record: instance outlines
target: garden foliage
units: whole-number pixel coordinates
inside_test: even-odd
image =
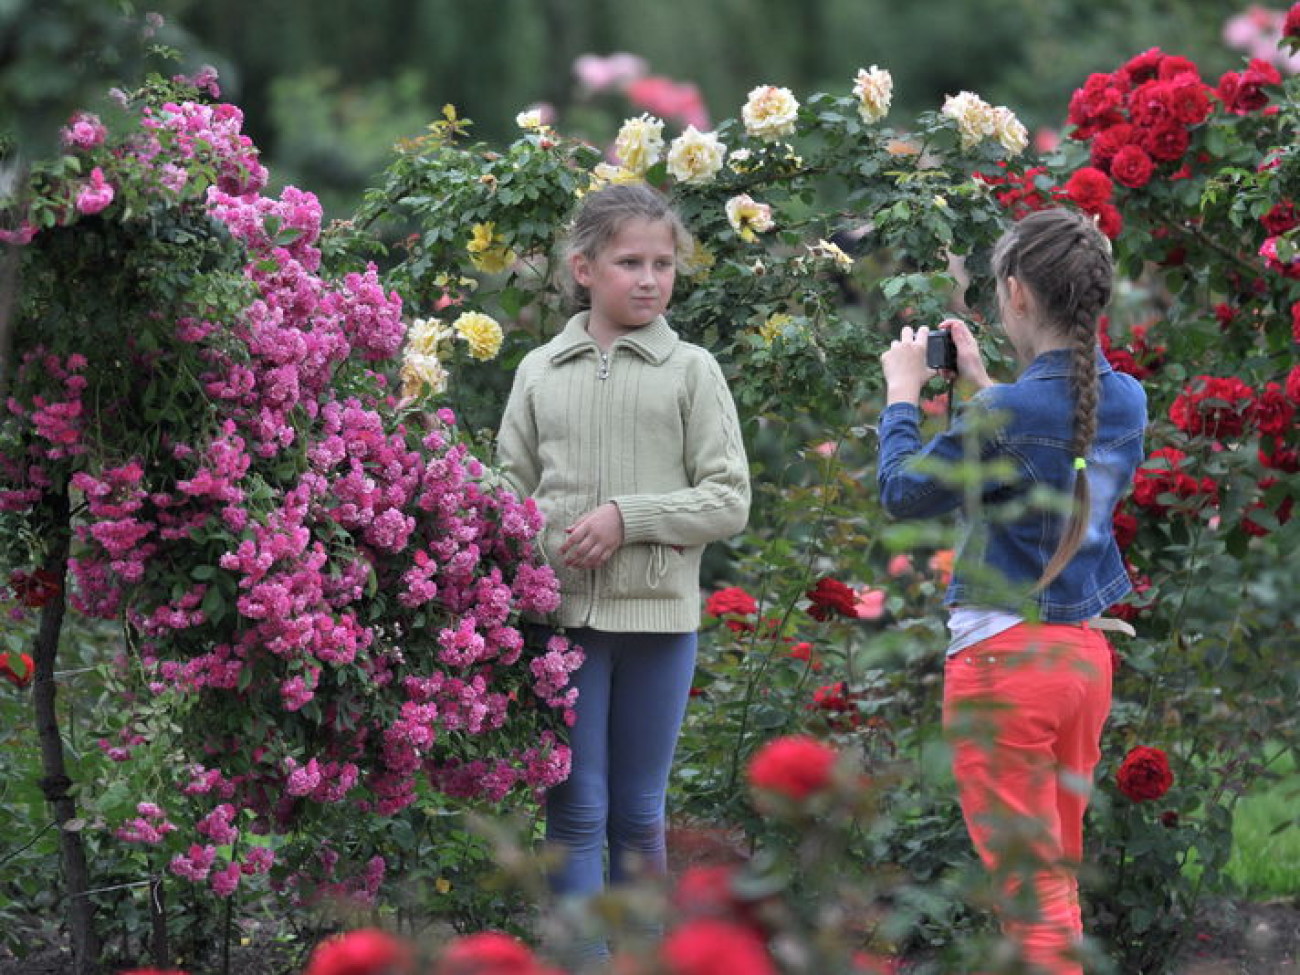
[[[1156,971],[1174,955],[1203,893],[1223,890],[1233,804],[1284,752],[1297,750],[1295,567],[1300,256],[1296,246],[1300,87],[1259,57],[1216,79],[1178,55],[1153,48],[1079,84],[1057,142],[1033,146],[1013,112],[964,91],[911,121],[891,119],[892,76],[873,66],[834,91],[803,95],[759,84],[736,114],[708,131],[639,107],[623,124],[609,158],[534,111],[508,146],[479,144],[454,109],[407,142],[353,220],[321,231],[319,205],[298,189],[264,197],[265,171],[211,78],[154,83],[123,101],[112,128],[86,114],[68,124],[64,153],[35,170],[5,234],[24,251],[15,359],[1,441],[5,558],[20,627],[60,602],[118,627],[102,746],[109,763],[85,761],[80,799],[95,843],[152,878],[165,870],[226,898],[250,884],[305,900],[333,889],[392,904],[400,880],[383,872],[394,820],[452,797],[524,799],[565,773],[561,728],[572,649],[527,646],[520,615],[547,609],[555,589],[532,544],[537,514],[494,481],[490,433],[517,357],[560,327],[567,313],[555,275],[556,240],[576,196],[610,180],[649,179],[674,197],[692,231],[671,313],[675,327],[722,360],[746,423],[757,493],[750,528],[712,561],[701,669],[679,756],[674,810],[682,823],[737,830],[750,860],[720,881],[789,971],[845,971],[856,947],[926,954],[960,966],[993,949],[967,904],[982,896],[943,769],[938,700],[944,638],[939,600],[951,560],[952,524],[890,525],[874,496],[874,420],[882,404],[878,356],[898,329],[961,313],[979,325],[995,372],[1010,373],[990,301],[987,249],[1011,219],[1048,204],[1083,208],[1111,239],[1121,281],[1101,339],[1112,365],[1143,380],[1150,400],[1149,457],[1114,523],[1136,589],[1115,611],[1138,631],[1116,639],[1114,708],[1088,829],[1087,927],[1121,971]],[[22,684],[21,639],[9,636],[10,683]],[[961,385],[926,404],[937,427]],[[72,547],[66,563],[48,556],[61,532]],[[952,471],[976,487],[988,470]]]

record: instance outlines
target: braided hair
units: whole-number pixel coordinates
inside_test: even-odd
[[[1090,507],[1090,492],[1083,463],[1096,435],[1099,392],[1096,352],[1098,321],[1112,296],[1113,268],[1110,243],[1087,215],[1063,207],[1031,212],[1006,232],[994,249],[991,269],[1000,284],[1013,275],[1034,297],[1042,325],[1068,339],[1071,361],[1070,384],[1074,405],[1071,450],[1076,461],[1071,514],[1054,554],[1035,585],[1038,592],[1057,577],[1082,544]]]

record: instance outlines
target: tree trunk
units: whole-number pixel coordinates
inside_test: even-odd
[[[71,531],[69,500],[65,485],[63,490],[46,493],[43,503],[50,518],[51,532],[44,568],[58,580],[58,590],[43,606],[33,654],[34,664],[33,702],[43,770],[41,787],[59,829],[67,908],[67,920],[72,945],[75,975],[90,975],[98,969],[99,944],[93,925],[94,908],[89,897],[89,873],[82,836],[76,820],[76,803],[69,790],[72,783],[67,774],[56,706],[55,666],[66,605],[65,591]]]

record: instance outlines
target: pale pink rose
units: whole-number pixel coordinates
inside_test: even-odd
[[[857,590],[854,611],[857,618],[869,620],[879,620],[885,613],[886,592],[882,589],[874,589],[867,586]]]
[[[605,57],[592,54],[581,55],[574,61],[573,72],[585,90],[592,92],[599,92],[612,87],[620,87],[644,76],[647,70],[647,63],[644,58],[632,54],[619,52]]]
[[[836,444],[830,440],[817,445],[813,448],[814,452],[823,457],[832,457],[836,452]]]
[[[902,575],[913,571],[913,566],[910,556],[904,553],[900,553],[893,556],[890,560],[887,567],[887,571],[891,578],[896,578]]]

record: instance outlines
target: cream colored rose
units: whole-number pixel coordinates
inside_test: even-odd
[[[444,392],[448,381],[448,373],[437,356],[409,352],[404,356],[400,372],[402,387],[402,396],[408,398],[418,398],[427,388],[430,393],[437,394]]]
[[[694,184],[703,184],[712,180],[723,165],[727,150],[714,133],[700,133],[693,125],[689,125],[671,144],[667,156],[668,171],[679,181]]]
[[[627,119],[623,124],[615,140],[614,151],[624,169],[642,175],[662,157],[664,142],[662,135],[663,121],[644,113],[641,117]]]
[[[799,103],[788,89],[768,85],[756,87],[750,91],[746,104],[742,107],[742,116],[746,130],[751,135],[768,141],[772,141],[794,133]]]
[[[429,356],[438,356],[439,346],[452,335],[452,331],[437,318],[415,318],[407,334],[407,347],[411,353]]]
[[[993,107],[972,92],[962,91],[957,96],[947,96],[942,108],[942,114],[953,119],[957,123],[963,149],[971,148],[983,140],[994,135],[996,122]]]
[[[887,71],[874,65],[869,69],[859,69],[852,92],[859,100],[859,114],[863,121],[870,124],[880,121],[888,113],[892,99],[893,85],[892,75]]]
[[[756,240],[756,234],[768,231],[773,227],[771,205],[758,203],[745,193],[730,198],[725,205],[725,211],[732,228],[744,241],[751,242]]]
[[[487,361],[496,356],[502,344],[503,334],[501,327],[493,318],[478,312],[467,312],[460,315],[455,321],[452,326],[457,335],[468,343],[470,356],[480,361]]]
[[[526,131],[531,130],[537,130],[543,128],[543,123],[542,112],[535,108],[522,111],[518,113],[515,120],[518,127]]]
[[[1028,134],[1026,129],[1011,110],[1003,106],[994,107],[994,134],[1003,147],[1012,155],[1018,155],[1024,151],[1028,145]]]

